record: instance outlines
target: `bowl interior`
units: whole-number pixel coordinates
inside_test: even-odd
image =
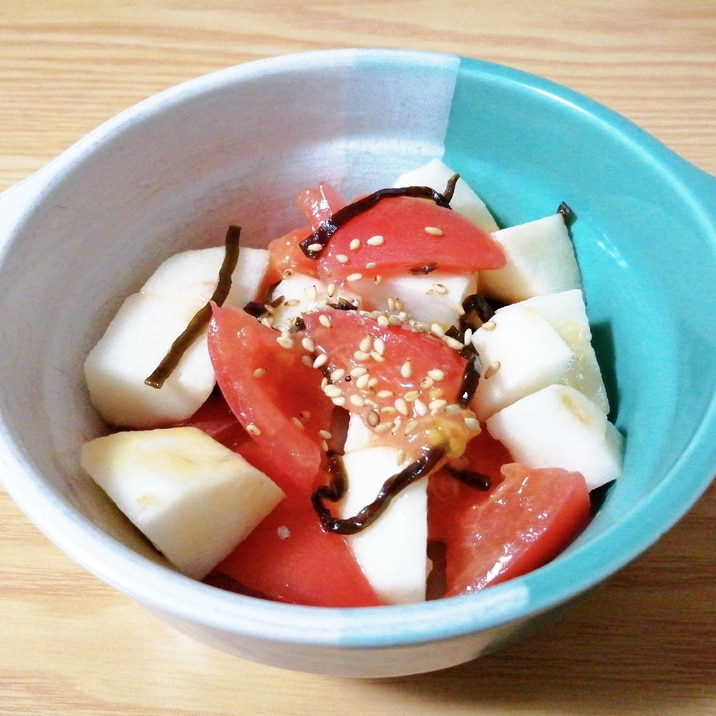
[[[78,559],[110,581],[122,581],[90,553],[93,546],[70,544],[69,523],[87,537],[93,524],[150,560],[159,560],[77,467],[78,444],[103,429],[88,404],[82,377],[82,361],[125,296],[137,288],[163,258],[182,248],[221,244],[228,223],[241,224],[247,245],[260,245],[296,225],[300,218],[291,201],[296,189],[327,178],[349,196],[387,185],[400,173],[438,155],[465,177],[504,225],[540,218],[566,201],[577,214],[573,234],[599,357],[606,375],[616,423],[626,435],[624,474],[611,490],[594,522],[574,546],[553,564],[524,579],[531,592],[527,611],[566,599],[624,565],[677,519],[708,485],[716,454],[703,432],[714,429],[716,323],[714,220],[691,190],[691,178],[715,200],[716,191],[659,144],[604,108],[541,80],[478,61],[406,52],[335,52],[267,61],[219,72],[153,98],[103,126],[44,171],[35,199],[6,244],[0,272],[4,343],[0,364],[4,387],[0,400],[8,489],[41,528]]]

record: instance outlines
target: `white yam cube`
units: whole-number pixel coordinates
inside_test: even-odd
[[[280,488],[263,473],[252,466],[242,457],[214,440],[196,427],[121,432],[95,439],[83,445],[81,452],[81,465],[130,520],[176,568],[188,576],[201,579],[224,558],[267,516],[284,496]]]
[[[489,323],[475,331],[472,342],[479,357],[481,368],[481,377],[476,390],[473,403],[477,418],[483,421],[496,412],[535,391],[560,381],[568,369],[573,357],[572,350],[548,321],[523,301],[498,309]]]
[[[450,203],[452,209],[464,215],[485,231],[492,232],[497,230],[498,226],[484,202],[462,178],[456,184],[454,195]],[[448,180],[456,173],[439,158],[435,158],[426,164],[400,175],[394,184],[395,187],[418,186],[427,186],[441,193],[445,190]]]
[[[376,593],[388,603],[409,603],[425,600],[428,566],[427,555],[427,480],[421,478],[394,497],[387,509],[375,522],[356,534],[348,536],[348,542],[359,564]],[[385,480],[407,467],[408,463],[400,463],[400,450],[389,446],[377,446],[352,451],[343,455],[343,464],[349,487],[346,495],[339,505],[339,512],[342,518],[352,517],[375,499]]]
[[[504,268],[480,271],[480,288],[487,296],[505,303],[512,303],[532,297],[581,287],[581,277],[569,234],[561,212],[543,218],[497,231],[492,234],[505,253],[506,263]]]
[[[211,248],[185,251],[170,257],[162,263],[142,287],[141,292],[177,298],[195,298],[207,303],[217,287],[219,273],[225,254],[225,247]],[[223,305],[242,308],[256,297],[267,270],[269,258],[268,250],[246,247],[241,247],[232,278],[231,290]]]
[[[605,414],[609,414],[609,402],[600,367],[592,343],[592,334],[587,314],[582,291],[578,288],[567,291],[535,297],[527,300],[524,304],[534,309],[550,323],[572,350],[573,358],[565,374],[559,381],[578,390],[598,406]]]
[[[203,404],[213,389],[215,378],[208,351],[206,332],[190,346],[183,356],[178,366],[160,389],[149,387],[144,382],[162,360],[176,338],[180,335],[194,315],[204,304],[203,300],[171,298],[152,294],[137,293],[127,298],[101,338],[85,359],[84,370],[92,404],[107,422],[118,427],[150,428],[168,424],[188,418]]]
[[[399,298],[408,316],[416,321],[428,324],[437,323],[445,329],[450,326],[457,325],[463,313],[462,304],[466,297],[477,291],[477,276],[473,274],[458,274],[435,271],[429,274],[401,276],[386,279],[370,287],[369,293],[370,301],[366,306],[371,310],[387,310],[389,298]]]
[[[515,460],[534,468],[554,467],[579,472],[585,477],[590,490],[617,478],[622,470],[622,436],[613,424],[609,422],[601,409],[575,389],[564,385],[551,385],[516,402],[491,416],[485,424],[491,435],[504,444]]]

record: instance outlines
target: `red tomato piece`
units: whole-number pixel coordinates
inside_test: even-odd
[[[266,472],[271,476],[290,474],[290,482],[278,485],[286,492],[309,494],[323,461],[323,439],[320,432],[330,430],[333,406],[321,389],[321,373],[303,362],[305,354],[299,339],[295,339],[291,348],[282,347],[277,343],[278,333],[241,310],[214,306],[209,332],[209,351],[219,387],[232,411],[264,455],[267,463],[275,468]]]
[[[589,492],[583,475],[554,468],[532,469],[517,463],[508,463],[501,468],[502,480],[486,493],[460,484],[451,491],[442,482],[448,479],[444,474],[431,476],[429,495],[430,538],[439,540],[445,544],[445,592],[440,596],[452,596],[472,592],[524,574],[549,562],[568,546],[591,519]]]
[[[304,314],[305,332],[313,341],[319,354],[324,353],[327,358],[326,370],[332,383],[326,389],[336,402],[352,412],[359,414],[367,425],[375,429],[388,441],[394,433],[398,441],[416,442],[419,434],[418,426],[428,428],[454,421],[464,427],[463,413],[449,414],[445,408],[455,404],[461,385],[466,362],[457,352],[436,336],[412,331],[409,327],[382,324],[359,311],[330,310]]]
[[[308,500],[302,501],[283,500],[273,511],[217,568],[208,581],[227,587],[226,580],[220,579],[221,574],[229,578],[234,590],[277,601],[322,607],[350,607],[377,606],[381,603],[356,561],[344,538],[322,531],[319,519]]]
[[[292,271],[312,276],[318,276],[317,269],[317,262],[313,259],[307,257],[299,246],[300,242],[310,234],[311,229],[305,227],[294,230],[282,236],[271,241],[268,246],[269,256],[269,264],[264,282],[265,287],[269,287],[277,283],[285,276],[287,271]]]
[[[337,190],[329,182],[320,182],[317,186],[304,188],[296,195],[296,204],[311,225],[311,231],[315,231],[324,223],[331,218],[332,214],[342,207],[345,202]],[[310,232],[306,232],[302,238],[306,238]]]
[[[426,267],[463,273],[472,273],[479,270],[501,268],[505,263],[504,253],[492,236],[458,213],[424,199],[403,196],[383,199],[370,209],[350,219],[334,233],[318,262],[320,275],[330,280],[341,280],[352,274],[359,274],[365,278],[403,274]]]

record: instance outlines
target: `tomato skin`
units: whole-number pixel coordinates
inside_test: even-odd
[[[236,590],[277,601],[321,607],[352,607],[379,606],[381,602],[363,574],[344,538],[339,535],[329,534],[322,530],[319,519],[308,500],[300,501],[283,500],[273,511],[214,571],[227,576],[240,585]]]
[[[271,241],[268,246],[269,256],[269,264],[264,284],[266,288],[276,284],[285,276],[287,271],[293,271],[311,276],[318,276],[318,266],[315,260],[307,257],[299,246],[300,242],[309,235],[312,229],[305,227],[291,231],[286,234]]]
[[[438,539],[446,545],[445,590],[441,596],[449,597],[472,592],[519,576],[546,564],[566,548],[588,523],[591,516],[588,488],[582,474],[558,469],[530,469],[518,463],[509,463],[501,467],[502,480],[486,493],[461,485],[450,493],[441,482],[448,479],[444,474],[431,476],[429,512],[431,539]]]
[[[233,413],[261,451],[270,470],[265,470],[286,493],[310,494],[314,481],[322,465],[324,454],[319,432],[330,430],[333,407],[321,390],[321,373],[303,362],[304,352],[298,339],[292,348],[283,348],[276,343],[279,333],[263,325],[247,313],[231,308],[214,306],[209,328],[209,351],[219,387]]]
[[[352,218],[335,232],[319,260],[319,274],[327,280],[339,280],[357,272],[365,278],[384,277],[408,273],[426,266],[461,273],[473,273],[479,270],[501,268],[505,263],[504,253],[492,236],[458,213],[427,200],[413,197],[400,196],[383,199],[370,209]],[[358,248],[350,248],[356,238],[360,243]],[[383,237],[377,244],[373,237]],[[440,230],[437,236],[433,229]]]
[[[446,439],[452,435],[464,449],[465,425],[462,413],[448,415],[444,409],[429,409],[434,401],[443,400],[454,405],[459,393],[466,362],[457,352],[436,336],[412,331],[409,327],[382,324],[359,311],[328,310],[304,314],[305,331],[315,344],[319,353],[326,354],[328,374],[333,375],[336,370],[345,371],[345,377],[333,381],[333,385],[341,390],[346,409],[361,416],[364,422],[374,428],[376,416],[385,424],[392,422],[402,426],[401,430],[381,432],[381,440],[393,442],[406,449],[413,443],[419,451],[425,438],[423,430],[444,431]],[[429,379],[429,373],[440,370],[444,376],[438,380]],[[402,415],[395,410],[396,399],[404,401]],[[356,357],[369,342],[368,357]],[[354,369],[366,370],[365,376],[351,375]],[[373,355],[377,340],[383,355]],[[455,422],[454,430],[447,424]]]
[[[324,223],[329,220],[334,213],[343,206],[345,202],[335,187],[328,182],[322,181],[317,186],[304,188],[296,195],[295,202],[311,225],[310,231],[315,231]],[[307,238],[307,232],[302,238]]]

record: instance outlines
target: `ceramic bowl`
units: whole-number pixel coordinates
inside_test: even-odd
[[[418,52],[357,50],[311,53],[255,62],[210,74],[152,97],[98,128],[43,170],[0,197],[0,274],[3,349],[0,353],[0,457],[5,488],[41,531],[81,565],[187,634],[245,658],[288,669],[362,677],[392,676],[446,668],[502,647],[554,619],[569,603],[638,556],[677,521],[707,488],[716,470],[716,291],[716,180],[691,166],[628,121],[596,103],[543,79],[477,60]],[[161,259],[182,248],[221,244],[228,223],[241,223],[245,239],[258,246],[297,223],[290,199],[300,187],[327,178],[348,197],[390,183],[400,173],[438,155],[462,173],[504,225],[540,218],[565,201],[577,212],[573,235],[598,351],[614,408],[613,418],[625,436],[624,470],[588,529],[555,561],[525,576],[469,596],[417,604],[366,609],[321,609],[274,603],[226,592],[182,577],[154,554],[78,467],[78,446],[102,430],[83,385],[82,362],[122,300],[144,281]]]

